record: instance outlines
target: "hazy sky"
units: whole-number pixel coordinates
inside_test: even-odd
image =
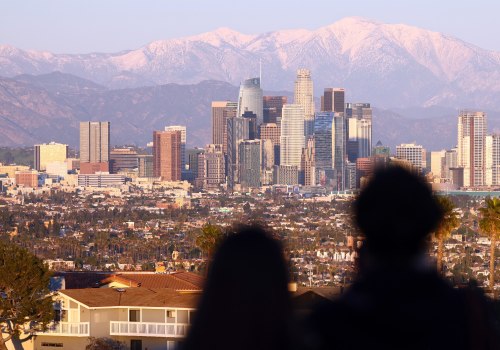
[[[360,16],[387,23],[403,23],[449,34],[484,48],[500,51],[500,1],[496,0],[341,0],[192,0],[30,0],[0,0],[0,44],[8,44],[24,49],[48,50],[59,53],[111,52],[137,48],[152,41],[196,34],[222,27],[229,27],[244,33],[254,34],[281,29],[302,28],[315,29],[347,16]]]

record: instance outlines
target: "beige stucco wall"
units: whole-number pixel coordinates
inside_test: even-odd
[[[84,350],[88,342],[88,337],[78,337],[56,336],[47,336],[41,335],[37,336],[34,342],[34,350]],[[42,346],[42,343],[58,343],[63,344],[63,347],[54,347]]]

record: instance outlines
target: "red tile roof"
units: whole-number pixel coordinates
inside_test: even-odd
[[[108,288],[91,289],[87,288],[85,289],[73,289],[60,291],[59,294],[68,296],[89,307],[111,307],[115,306],[134,307],[168,307],[191,308],[196,308],[200,293],[183,293],[177,292],[171,289],[127,288],[120,289]]]

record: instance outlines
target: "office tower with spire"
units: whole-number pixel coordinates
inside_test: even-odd
[[[465,187],[476,187],[485,185],[485,144],[487,125],[487,120],[486,113],[477,111],[470,111],[464,110],[459,113],[458,120],[458,166],[463,168],[463,182]]]
[[[263,92],[260,86],[260,78],[252,78],[246,80],[241,84],[239,92],[238,104],[238,108],[237,115],[242,117],[245,112],[251,112],[255,114],[257,121],[257,125],[262,124],[263,120]]]
[[[181,181],[181,148],[182,138],[181,131],[177,130],[171,130],[169,131],[153,131],[153,171],[155,177],[160,177],[162,181]]]
[[[297,104],[303,107],[304,111],[305,129],[305,136],[307,137],[312,135],[314,130],[314,115],[315,111],[313,91],[313,82],[311,78],[311,72],[307,69],[302,68],[297,70],[297,76],[295,81],[294,98],[294,104]]]
[[[287,96],[263,96],[263,123],[275,123],[279,124],[281,120],[282,115],[282,111],[283,105],[287,104]]]
[[[80,122],[80,174],[93,174],[97,172],[109,172],[110,140],[110,122]]]
[[[344,113],[345,109],[345,89],[341,88],[325,88],[323,96],[321,98],[321,111],[327,112],[331,112]]]

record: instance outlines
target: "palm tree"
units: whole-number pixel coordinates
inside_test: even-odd
[[[443,217],[435,232],[435,235],[438,241],[437,264],[437,269],[440,274],[443,268],[443,252],[444,240],[449,237],[450,233],[459,226],[460,221],[454,205],[450,198],[445,196],[436,196],[437,201],[443,212]]]
[[[500,231],[500,198],[491,198],[487,197],[485,201],[485,206],[479,209],[482,217],[479,223],[480,228],[483,233],[490,238],[491,242],[490,251],[490,263],[489,282],[489,286],[492,291],[494,290],[495,278],[494,274],[495,272],[495,254],[496,242],[499,237]]]
[[[196,244],[201,250],[207,254],[208,261],[210,261],[214,250],[219,243],[223,236],[222,231],[219,226],[214,225],[210,223],[206,223],[206,224],[202,226],[200,235],[196,239]]]

